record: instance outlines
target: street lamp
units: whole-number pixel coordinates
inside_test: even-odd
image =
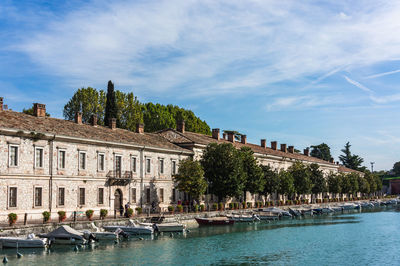
[[[373,165],[376,163],[374,162],[370,162],[371,166],[371,173],[373,173]]]

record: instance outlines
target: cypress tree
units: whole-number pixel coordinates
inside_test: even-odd
[[[115,93],[114,89],[114,85],[111,80],[108,83],[106,99],[105,119],[105,121],[104,121],[106,126],[109,126],[109,119],[112,118],[117,118],[117,109]],[[117,123],[118,125],[118,120]]]

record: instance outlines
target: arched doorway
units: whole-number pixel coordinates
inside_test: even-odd
[[[116,189],[114,195],[114,208],[117,212],[118,215],[118,213],[122,215],[123,213],[123,195],[121,190],[120,189]],[[121,214],[121,210],[122,208],[122,212]]]

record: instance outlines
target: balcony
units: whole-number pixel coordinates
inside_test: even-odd
[[[113,170],[115,171],[109,171],[107,175],[106,174],[107,180],[107,182],[109,186],[125,186],[130,183],[131,183],[132,179],[132,171],[117,171]]]

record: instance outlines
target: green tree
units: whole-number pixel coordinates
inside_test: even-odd
[[[25,108],[21,111],[26,114],[34,116],[32,115],[34,115],[34,111],[32,106],[31,108],[25,109]],[[50,114],[46,112],[46,117],[50,117]]]
[[[373,176],[376,186],[376,190],[373,192],[377,192],[380,193],[382,189],[382,179],[378,176],[373,174]]]
[[[351,192],[352,194],[352,186],[348,177],[347,174],[344,174],[342,173],[338,175],[339,180],[342,194],[346,194],[347,196],[348,197]]]
[[[245,186],[246,176],[243,170],[242,160],[239,151],[230,143],[219,144],[215,143],[211,143],[206,148],[202,157],[201,161],[200,161],[205,173],[205,177],[209,185],[209,192],[217,196],[219,200],[228,196],[231,197],[238,197],[243,193]]]
[[[364,196],[365,194],[369,194],[370,192],[370,186],[366,178],[360,175],[358,175],[358,180],[359,190],[362,194]]]
[[[362,171],[366,170],[365,169],[365,167],[361,167],[362,164],[364,160],[360,157],[351,153],[350,148],[351,146],[349,142],[347,142],[344,148],[345,149],[340,150],[345,154],[339,156],[340,161],[344,164],[343,165],[351,169]]]
[[[124,93],[118,90],[115,93],[116,99],[116,103],[118,112],[117,115],[118,127],[132,131],[136,131],[136,125],[139,123],[143,123],[143,119],[140,102],[137,99],[132,93]]]
[[[311,150],[310,155],[313,157],[319,158],[323,160],[330,161],[332,158],[330,150],[330,148],[327,144],[323,143],[322,144],[311,146]]]
[[[337,196],[337,194],[341,194],[342,192],[341,185],[341,181],[339,176],[333,173],[330,173],[327,179],[328,187],[329,192],[332,193],[334,198],[338,197]]]
[[[314,163],[309,165],[310,178],[312,186],[311,191],[313,195],[316,195],[320,193],[324,193],[327,192],[327,182],[325,178],[324,177],[323,172],[319,169],[319,165]]]
[[[279,185],[278,192],[280,195],[284,195],[288,197],[292,197],[295,192],[294,179],[292,175],[289,171],[281,170],[278,175],[279,179]]]
[[[378,185],[377,185],[374,175],[368,171],[364,175],[364,177],[368,184],[370,189],[369,190],[369,194],[371,193],[375,193],[377,190]]]
[[[277,192],[279,189],[280,184],[279,183],[280,180],[278,176],[278,173],[272,169],[269,165],[262,165],[261,167],[262,169],[265,182],[263,194],[266,196],[269,194],[272,195],[272,194]]]
[[[294,181],[295,192],[299,194],[303,194],[303,195],[311,193],[312,183],[311,184],[310,172],[308,168],[302,162],[298,161],[296,161],[293,165],[289,167],[288,172],[290,172],[293,177]]]
[[[400,161],[395,163],[394,163],[392,171],[393,171],[396,176],[399,176],[400,174]]]
[[[350,185],[349,194],[350,192],[353,196],[354,197],[359,191],[359,185],[358,181],[359,177],[359,174],[355,173],[351,173],[347,175],[347,179],[349,180]]]
[[[207,182],[204,177],[204,171],[199,162],[197,161],[193,161],[190,157],[189,159],[181,160],[179,166],[178,174],[173,177],[174,181],[176,184],[176,188],[180,191],[188,193],[191,197],[198,200],[206,191],[207,187]]]
[[[260,193],[263,191],[265,182],[263,172],[256,159],[254,156],[254,152],[248,147],[243,147],[239,150],[242,161],[244,174],[245,174],[244,200],[246,202],[246,191],[250,192],[251,194]]]
[[[109,81],[108,82],[106,100],[105,115],[104,117],[106,126],[109,126],[109,119],[114,118],[116,118],[117,120],[117,125],[119,126],[120,121],[117,119],[118,117],[118,109],[117,105],[115,92],[114,89],[114,85],[111,80]]]

